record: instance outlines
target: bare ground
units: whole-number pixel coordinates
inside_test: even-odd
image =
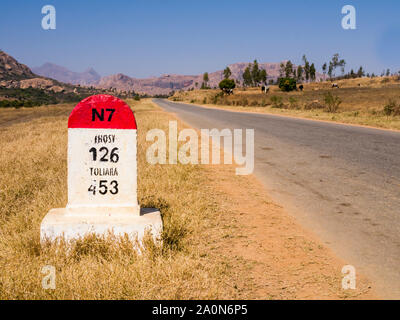
[[[259,181],[253,176],[235,176],[233,168],[228,166],[208,167],[209,177],[219,177],[212,179],[211,184],[219,194],[218,198],[228,213],[222,219],[226,225],[224,240],[217,243],[218,250],[231,257],[232,261],[246,261],[249,267],[247,275],[256,283],[253,291],[249,292],[249,297],[253,299],[371,299],[376,298],[371,287],[371,283],[363,276],[357,275],[357,290],[342,290],[341,285],[342,278],[341,269],[346,263],[337,257],[327,248],[310,232],[303,228],[285,211],[283,207],[272,202]]]

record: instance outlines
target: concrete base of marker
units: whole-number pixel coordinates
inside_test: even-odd
[[[115,214],[116,208],[110,208],[111,214],[105,214],[107,208],[98,209],[98,214],[93,213],[94,209],[84,208],[71,210],[67,208],[59,208],[50,210],[41,223],[40,232],[41,242],[52,241],[62,238],[68,241],[78,239],[90,234],[95,234],[99,236],[106,236],[110,233],[116,236],[124,236],[126,233],[132,241],[138,240],[140,243],[147,231],[151,232],[154,239],[158,239],[162,231],[162,222],[160,210],[152,208],[140,208],[140,215],[127,213],[122,210],[122,214]]]

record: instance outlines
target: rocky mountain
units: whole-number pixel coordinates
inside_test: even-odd
[[[143,79],[133,78],[123,74],[117,74],[101,78],[96,86],[104,89],[115,88],[118,90],[129,91],[133,90],[138,93],[153,95],[162,94],[169,94],[171,91],[184,90],[188,89],[194,86],[196,76],[176,75],[164,75],[160,77],[155,77]]]
[[[46,63],[41,66],[32,68],[32,71],[37,74],[46,77],[58,80],[58,81],[72,84],[89,85],[96,84],[100,80],[101,76],[92,68],[90,68],[80,73],[71,71],[64,67],[51,63]]]
[[[25,65],[20,63],[15,59],[13,57],[2,51],[0,51],[0,88],[11,89],[29,89],[27,88],[40,89],[50,91],[56,93],[64,92],[69,91],[73,91],[74,88],[70,85],[61,83],[55,80],[39,76],[32,72],[30,68]]]
[[[73,102],[79,101],[88,96],[103,93],[118,95],[122,98],[134,98],[133,92],[126,94],[104,89],[70,84],[42,76],[37,75],[30,70],[27,66],[20,63],[15,59],[3,51],[0,51],[0,107],[31,107],[46,104],[51,104]]]
[[[2,51],[0,51],[0,80],[5,81],[19,80],[26,79],[34,78],[35,74],[25,65],[20,63],[15,59],[9,55]]]

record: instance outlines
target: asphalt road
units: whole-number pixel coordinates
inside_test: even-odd
[[[400,298],[400,132],[383,130],[265,114],[243,113],[201,107],[189,104],[174,103],[168,100],[154,99],[153,101],[165,110],[174,113],[181,119],[195,128],[239,129],[251,128],[255,130],[255,174],[263,183],[274,200],[284,206],[302,225],[311,230],[340,257],[371,279],[377,292],[384,298]]]

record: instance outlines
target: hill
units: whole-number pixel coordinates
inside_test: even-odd
[[[125,98],[133,97],[133,92],[127,93],[117,92],[98,88],[76,85],[65,83],[49,78],[37,75],[25,65],[20,63],[13,57],[0,50],[0,107],[31,107],[46,104],[54,104],[68,102],[78,102],[86,97],[94,94],[105,93],[113,94]]]
[[[99,82],[95,85],[98,87],[105,88],[110,88],[110,87],[126,91],[133,90],[136,92],[153,95],[158,94],[169,94],[173,91],[188,90],[199,88],[203,81],[203,74],[199,75],[187,75],[167,74],[159,77],[155,77],[144,79],[132,78],[123,74],[117,74],[101,78]],[[259,63],[259,67],[266,70],[268,75],[267,80],[271,80],[276,81],[279,75],[281,61],[276,63]],[[242,76],[249,63],[245,62],[241,62],[228,65],[232,73],[231,78],[238,82],[242,82],[243,80]],[[223,70],[219,70],[214,72],[209,73],[209,79],[208,86],[213,88],[218,86],[219,82],[224,78]],[[316,77],[318,81],[322,76],[322,74],[317,73]]]
[[[73,72],[66,68],[52,63],[46,63],[41,66],[32,68],[33,72],[39,75],[57,80],[63,82],[72,84],[89,85],[96,84],[100,80],[101,76],[92,68],[90,68],[81,73],[77,72]]]
[[[99,82],[95,85],[98,87],[105,88],[110,88],[110,87],[126,91],[133,90],[136,92],[153,95],[158,94],[168,94],[174,91],[187,90],[200,88],[201,84],[203,81],[203,74],[199,75],[187,75],[167,74],[159,77],[155,77],[144,79],[133,78],[123,74],[117,74],[101,78]],[[232,73],[231,78],[238,82],[238,81],[242,82],[242,76],[245,69],[250,63],[241,62],[228,65]],[[259,67],[266,70],[268,75],[268,80],[276,80],[279,76],[280,62],[276,63],[260,63]],[[211,87],[217,87],[219,83],[223,78],[223,70],[219,70],[214,72],[209,73],[209,80],[208,85]],[[318,79],[322,76],[318,73],[317,77]]]
[[[35,74],[25,65],[20,63],[15,59],[9,55],[2,51],[0,51],[0,81],[7,81],[27,79],[34,78]]]

